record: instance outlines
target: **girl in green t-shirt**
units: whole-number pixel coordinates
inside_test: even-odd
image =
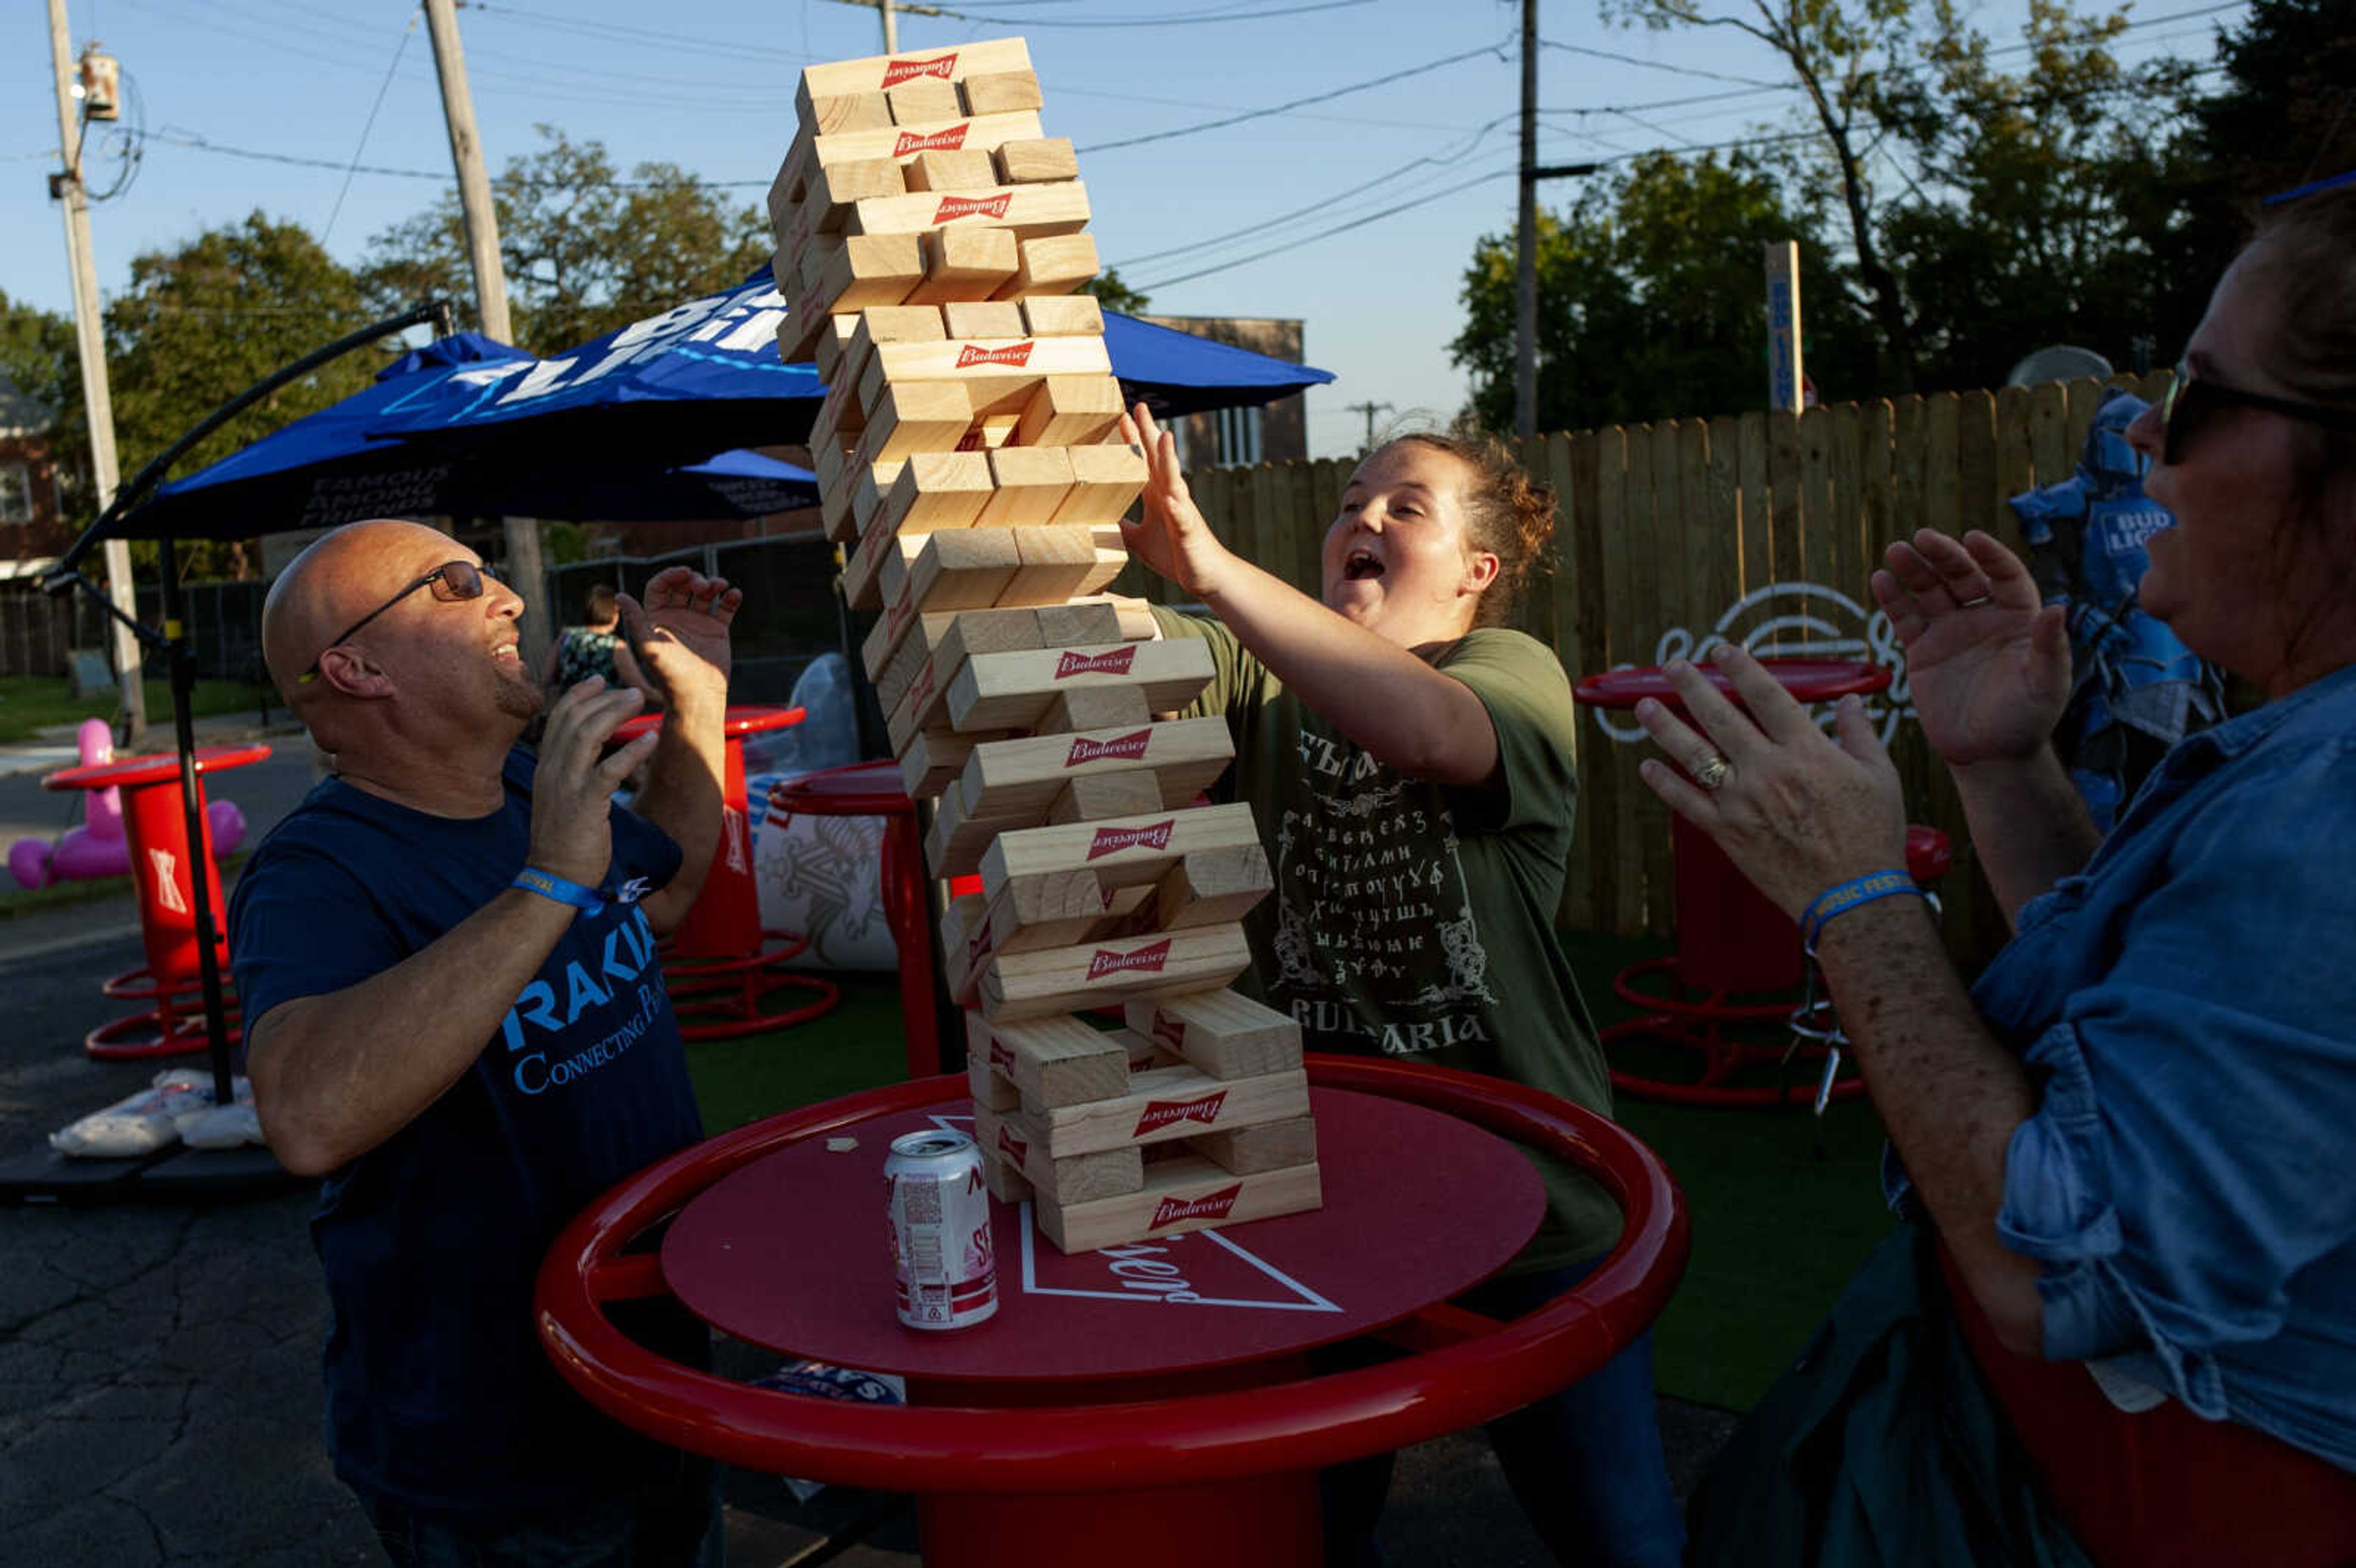
[[[1149,461],[1141,521],[1123,526],[1129,550],[1209,608],[1215,622],[1156,610],[1162,633],[1209,641],[1215,672],[1196,709],[1225,715],[1237,742],[1233,793],[1254,806],[1277,889],[1248,920],[1257,990],[1300,1022],[1310,1049],[1376,1052],[1507,1077],[1609,1115],[1609,1081],[1594,1030],[1553,930],[1570,841],[1577,777],[1569,683],[1551,649],[1503,624],[1551,538],[1555,504],[1495,443],[1416,433],[1388,442],[1359,463],[1323,544],[1321,597],[1313,599],[1223,546],[1190,497],[1172,438],[1141,405],[1123,423]],[[1657,1437],[1647,1335],[1593,1376],[1490,1425],[1493,1446],[1531,1522],[1561,1563],[1676,1564],[1685,1538]],[[1472,1309],[1515,1317],[1573,1285],[1616,1241],[1620,1215],[1601,1189],[1565,1165],[1547,1168],[1548,1219],[1515,1264],[1463,1298]],[[1371,1537],[1389,1473],[1387,1458],[1328,1473],[1328,1562],[1353,1568],[1377,1562]]]

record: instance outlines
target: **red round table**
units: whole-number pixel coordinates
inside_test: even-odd
[[[723,827],[704,883],[685,918],[662,944],[664,976],[686,1040],[734,1038],[785,1028],[824,1015],[839,1004],[840,990],[827,979],[781,968],[809,946],[806,934],[768,931],[762,926],[752,849],[743,738],[798,724],[806,715],[800,707],[731,705],[723,718]],[[663,713],[640,714],[616,728],[613,739],[617,745],[660,725]],[[812,996],[810,1000],[790,1008],[766,1008],[770,993],[787,988]]]
[[[617,1187],[566,1228],[541,1268],[537,1297],[541,1339],[562,1375],[604,1411],[659,1440],[747,1467],[917,1495],[930,1568],[1076,1568],[1117,1562],[1128,1568],[1306,1568],[1321,1556],[1315,1477],[1322,1467],[1474,1425],[1594,1371],[1652,1323],[1682,1272],[1688,1243],[1682,1200],[1659,1160],[1622,1129],[1553,1097],[1494,1079],[1389,1061],[1310,1057],[1326,1206],[1323,1211],[1064,1258],[995,1204],[1001,1307],[991,1321],[951,1334],[904,1330],[894,1318],[883,1222],[882,1160],[893,1132],[970,1115],[962,1077],[902,1083],[775,1117],[684,1151]],[[1619,1246],[1574,1290],[1509,1323],[1452,1307],[1446,1298],[1492,1271],[1528,1236],[1543,1200],[1515,1143],[1570,1158],[1613,1193],[1627,1219]],[[906,1375],[908,1406],[841,1403],[737,1383],[655,1357],[612,1326],[607,1303],[669,1292],[726,1330],[786,1350]],[[1377,1366],[1318,1377],[1305,1371],[1308,1349],[1371,1330],[1404,1353]],[[669,1221],[659,1253],[635,1245]]]
[[[115,998],[153,1000],[154,1008],[102,1025],[87,1035],[84,1048],[98,1060],[140,1060],[204,1051],[209,1043],[202,1011],[184,1012],[180,1008],[201,989],[199,950],[179,755],[162,753],[77,767],[48,775],[41,782],[48,790],[121,790],[126,841],[137,891],[145,965],[103,982],[102,993]],[[220,970],[226,983],[229,965],[221,891],[205,807],[203,776],[262,761],[272,753],[269,745],[258,743],[202,748],[194,754],[198,821]],[[239,1039],[234,1008],[230,1011],[230,1041]]]
[[[928,918],[925,859],[919,837],[915,803],[906,793],[897,764],[887,759],[826,769],[772,785],[770,811],[787,816],[873,816],[884,819],[879,867],[883,909],[896,949],[908,1077],[915,1079],[938,1074],[944,1068],[936,1007],[932,933]]]
[[[1613,978],[1614,993],[1645,1014],[1601,1030],[1605,1046],[1640,1039],[1664,1040],[1702,1051],[1704,1063],[1698,1083],[1673,1083],[1614,1068],[1614,1086],[1639,1097],[1699,1104],[1762,1106],[1784,1104],[1784,1087],[1728,1083],[1741,1067],[1784,1058],[1784,1046],[1736,1039],[1725,1026],[1782,1022],[1791,1017],[1795,1002],[1789,996],[1806,977],[1798,928],[1740,872],[1708,835],[1672,812],[1671,835],[1676,951],[1631,965]],[[1804,705],[1887,689],[1893,672],[1869,661],[1765,658],[1761,666]],[[1574,686],[1575,701],[1586,707],[1629,709],[1646,698],[1657,699],[1680,719],[1690,718],[1661,667],[1625,667],[1582,677]],[[1736,705],[1743,706],[1727,677],[1705,660],[1694,666]],[[1851,1076],[1834,1084],[1834,1098],[1848,1099],[1862,1092],[1862,1083]],[[1822,1061],[1823,1048],[1808,1045],[1796,1054],[1803,1060]],[[1643,983],[1658,976],[1674,987],[1665,994]]]

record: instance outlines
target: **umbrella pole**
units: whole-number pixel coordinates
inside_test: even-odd
[[[192,714],[195,657],[182,613],[182,601],[174,539],[159,540],[165,644],[168,655],[175,726],[201,983],[216,1106],[233,1104],[231,1058],[217,944],[219,934],[213,917],[210,857],[207,851],[205,814],[199,801]]]

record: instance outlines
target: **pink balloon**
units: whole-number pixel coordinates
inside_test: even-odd
[[[241,842],[247,827],[247,822],[241,809],[230,800],[212,800],[207,805],[207,821],[215,858],[222,858],[233,853]]]
[[[131,868],[127,843],[120,837],[109,839],[83,827],[68,830],[59,839],[50,863],[51,875],[59,880],[80,880],[127,875]]]
[[[51,880],[49,867],[52,847],[46,841],[35,838],[20,838],[13,843],[8,853],[8,869],[19,886],[27,890],[37,890],[45,886]]]

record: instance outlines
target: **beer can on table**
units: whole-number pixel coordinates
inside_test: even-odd
[[[998,1305],[989,1193],[983,1181],[982,1157],[972,1137],[956,1131],[926,1130],[894,1138],[886,1164],[887,1217],[894,1255],[898,1319],[918,1329],[951,1329],[975,1325],[992,1317]]]

